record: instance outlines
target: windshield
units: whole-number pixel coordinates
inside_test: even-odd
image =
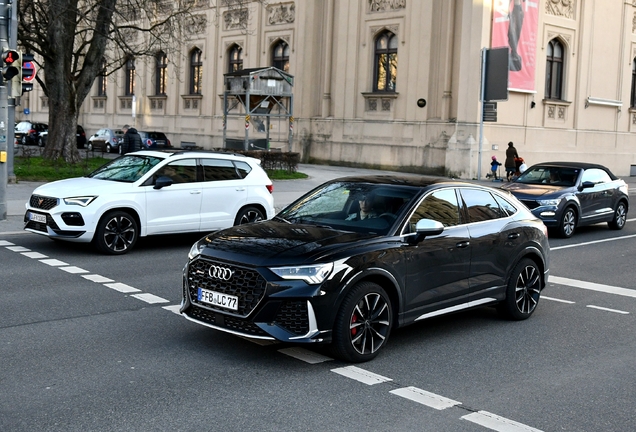
[[[164,159],[149,156],[131,155],[126,155],[113,160],[91,173],[87,177],[91,178],[133,183],[138,180],[156,165]]]
[[[327,184],[320,188],[309,193],[279,213],[278,217],[292,223],[303,223],[324,226],[339,230],[361,232],[373,234],[386,235],[413,197],[419,192],[419,188],[381,184],[376,184],[356,182],[336,182]]]
[[[548,184],[556,186],[570,187],[575,185],[581,171],[579,168],[563,167],[535,166],[527,170],[515,181],[516,183],[531,184]]]

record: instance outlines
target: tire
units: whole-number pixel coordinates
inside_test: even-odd
[[[262,212],[262,211],[257,208],[252,206],[248,206],[241,209],[238,213],[235,219],[234,224],[235,226],[258,221],[265,219],[265,217]]]
[[[524,258],[515,267],[510,276],[506,290],[506,299],[498,305],[498,310],[504,317],[514,320],[523,320],[529,318],[535,310],[540,298],[541,286],[541,274],[538,266],[532,259]]]
[[[620,230],[624,228],[626,221],[627,207],[624,201],[620,201],[616,207],[612,221],[608,221],[608,227],[613,230]]]
[[[26,135],[23,135],[21,140],[22,144],[23,145],[27,145],[27,142]]]
[[[97,227],[96,234],[94,239],[96,247],[103,253],[111,255],[119,255],[124,254],[133,248],[139,236],[139,228],[135,218],[128,213],[121,211],[111,211],[102,216]]]
[[[93,151],[93,147],[92,143],[89,142],[87,146],[88,151]]]
[[[106,148],[106,153],[110,153],[112,152],[112,148],[111,148],[110,144],[106,144],[105,150]]]
[[[45,146],[43,141],[41,137],[38,137],[38,139],[37,143],[39,147],[43,147]]]
[[[558,229],[558,233],[559,237],[565,238],[569,238],[573,235],[576,228],[577,222],[577,215],[575,210],[571,207],[567,207],[564,211],[561,218]]]
[[[335,356],[343,360],[351,362],[365,362],[375,358],[388,341],[393,324],[393,312],[390,299],[382,287],[372,282],[361,282],[354,286],[344,299],[336,317],[333,331],[332,350]]]

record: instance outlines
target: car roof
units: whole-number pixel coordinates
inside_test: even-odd
[[[459,186],[484,187],[484,186],[463,181],[438,177],[419,175],[410,176],[390,175],[368,175],[364,176],[355,176],[341,177],[330,181],[335,182],[357,182],[375,184],[381,184],[402,186],[423,187],[434,185],[446,185]]]
[[[602,165],[598,164],[582,162],[544,162],[532,165],[530,168],[537,167],[553,167],[560,168],[558,167],[569,168],[577,168],[585,170],[590,169],[599,169],[603,170],[608,173],[608,174],[612,180],[619,179],[611,171],[610,169]]]
[[[164,150],[140,150],[128,154],[135,154],[158,157],[166,159],[170,157],[175,157],[185,155],[192,157],[219,157],[227,159],[235,159],[239,158],[246,159],[257,159],[237,153],[223,152],[199,150],[177,149],[168,149]]]

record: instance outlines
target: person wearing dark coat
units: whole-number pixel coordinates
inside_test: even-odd
[[[130,127],[129,125],[125,125],[122,129],[124,133],[122,145],[122,150],[121,154],[124,154],[136,151],[142,149],[142,143],[141,138],[137,131],[134,127]]]
[[[506,157],[504,165],[506,170],[507,181],[511,181],[517,170],[515,159],[520,157],[519,156],[516,149],[513,144],[513,142],[508,142],[508,148],[506,151]]]

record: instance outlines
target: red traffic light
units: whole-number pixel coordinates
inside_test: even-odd
[[[2,75],[5,80],[10,80],[16,76],[20,74],[21,68],[20,59],[21,61],[21,56],[19,52],[15,50],[9,49],[5,49],[2,53],[3,64],[2,67]]]
[[[9,49],[3,51],[2,55],[3,63],[7,65],[11,65],[15,62],[16,62],[20,60],[20,55],[18,51]]]

